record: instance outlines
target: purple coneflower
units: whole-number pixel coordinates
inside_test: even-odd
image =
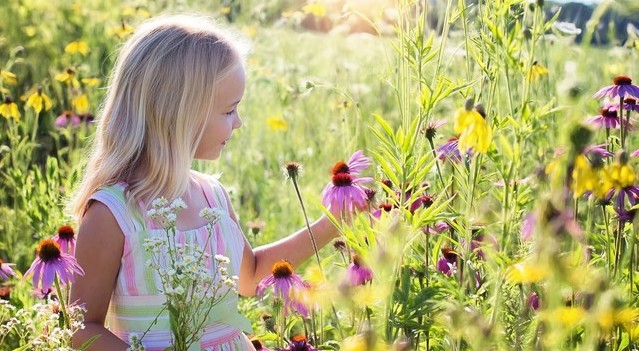
[[[15,264],[8,263],[4,263],[2,259],[0,259],[0,280],[9,280],[11,275],[12,276],[16,277],[17,275],[16,274],[11,267]]]
[[[445,248],[441,250],[443,256],[438,260],[437,265],[437,270],[446,275],[451,276],[457,272],[457,262],[458,254],[452,249]]]
[[[533,237],[534,231],[537,224],[537,217],[535,212],[531,212],[523,218],[520,234],[521,239],[525,242],[527,241],[531,241]]]
[[[614,85],[608,86],[601,89],[592,96],[595,98],[601,98],[605,97],[616,98],[624,98],[628,95],[635,98],[639,98],[639,87],[632,84],[631,78],[626,76],[618,76],[613,79]]]
[[[350,174],[356,175],[368,167],[371,163],[371,159],[363,155],[363,150],[358,150],[352,155],[347,163],[348,168]]]
[[[352,212],[356,209],[365,209],[368,197],[365,192],[365,188],[361,187],[359,184],[372,181],[372,178],[356,178],[348,173],[338,173],[333,175],[332,180],[323,190],[323,198],[322,202],[324,206],[341,212],[345,210]]]
[[[599,145],[595,145],[587,147],[584,151],[585,154],[590,155],[595,155],[602,158],[611,157],[613,156],[613,154],[607,150],[607,144],[597,144]]]
[[[37,249],[37,256],[26,273],[25,277],[33,273],[33,283],[34,289],[38,289],[42,291],[46,291],[51,288],[57,275],[61,284],[64,285],[74,281],[74,274],[84,275],[84,272],[73,256],[61,252],[59,244],[51,239],[45,239],[39,245]]]
[[[540,308],[540,299],[537,293],[535,292],[531,292],[528,296],[527,300],[527,304],[531,309],[536,311],[537,310]]]
[[[616,110],[611,109],[611,105],[609,104],[600,109],[600,114],[596,116],[588,118],[586,121],[595,125],[600,128],[611,128],[618,129],[620,126],[620,119]]]
[[[449,223],[444,222],[440,221],[438,222],[437,222],[433,225],[429,225],[422,228],[423,233],[426,234],[440,234],[452,228]]]
[[[75,246],[76,240],[74,231],[72,226],[65,225],[58,228],[57,233],[53,238],[54,241],[58,243],[60,247],[60,252],[68,254],[73,255],[75,250]]]
[[[432,197],[428,195],[423,195],[414,200],[410,206],[410,212],[413,213],[420,208],[426,208],[430,207],[433,203],[433,197]]]
[[[259,339],[256,339],[254,338],[250,340],[252,344],[256,351],[271,351],[271,350],[263,345]]]
[[[309,343],[307,337],[303,335],[296,335],[291,338],[291,341],[287,348],[278,348],[279,351],[319,351]]]
[[[623,102],[623,106],[622,109],[626,111],[632,111],[639,112],[639,104],[637,104],[637,100],[634,98],[630,97],[626,97]],[[618,111],[619,109],[619,103],[613,103],[610,108],[611,110]]]
[[[462,157],[459,151],[458,142],[458,137],[451,137],[446,143],[442,145],[436,150],[439,158],[442,162],[448,160],[456,163],[461,161]],[[469,149],[468,153],[469,157],[471,155],[471,151]]]
[[[346,273],[346,284],[353,286],[360,286],[372,281],[373,273],[371,269],[362,263],[362,261],[359,255],[353,255],[353,261],[349,266]]]
[[[82,123],[82,121],[80,117],[74,114],[70,111],[64,111],[63,113],[56,118],[54,122],[54,126],[57,128],[63,128],[67,126],[67,125],[76,126]]]
[[[264,278],[258,285],[256,289],[256,293],[258,297],[262,298],[266,289],[273,284],[274,288],[274,296],[277,298],[281,298],[284,303],[284,313],[288,314],[290,310],[296,310],[302,315],[306,315],[308,311],[304,308],[300,309],[301,305],[292,299],[291,294],[293,289],[305,289],[309,287],[309,285],[303,281],[299,275],[295,274],[293,268],[290,263],[284,260],[282,260],[275,263],[272,268],[272,274]]]
[[[375,210],[372,214],[372,216],[379,219],[380,218],[381,218],[382,213],[387,213],[389,212],[393,209],[393,205],[386,203],[379,205],[379,209]]]
[[[639,157],[639,149],[636,150],[631,153],[630,152],[630,157]]]

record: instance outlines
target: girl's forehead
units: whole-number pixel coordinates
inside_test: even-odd
[[[245,89],[246,79],[244,68],[240,64],[229,73],[229,74],[218,82],[216,90],[216,101],[221,104],[233,104],[237,102],[242,98]]]

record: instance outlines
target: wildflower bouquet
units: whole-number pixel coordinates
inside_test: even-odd
[[[229,277],[227,271],[227,264],[231,261],[226,256],[216,255],[211,262],[212,255],[206,252],[206,247],[210,247],[210,240],[214,225],[219,221],[221,214],[217,209],[205,208],[200,212],[200,216],[208,221],[207,227],[208,235],[205,243],[202,247],[196,243],[183,243],[178,241],[176,234],[177,213],[187,207],[180,198],[169,203],[165,198],[155,199],[147,214],[154,222],[162,226],[165,237],[152,237],[145,240],[145,248],[153,257],[146,264],[158,273],[161,284],[161,289],[166,298],[164,308],[141,337],[132,337],[130,350],[143,350],[142,339],[164,311],[168,310],[171,331],[173,335],[171,350],[180,351],[199,349],[198,342],[211,310],[230,292],[236,289],[237,276]]]

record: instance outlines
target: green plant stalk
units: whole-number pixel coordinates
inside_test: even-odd
[[[54,284],[56,291],[58,295],[58,301],[63,314],[64,324],[65,327],[70,330],[71,326],[69,316],[66,307],[66,296],[62,294],[62,292],[57,274],[56,274],[54,278]]]
[[[618,117],[621,125],[620,126],[620,131],[621,149],[625,149],[625,142],[626,134],[625,130],[627,124],[624,123],[623,112],[623,103],[624,97],[620,95],[619,100],[619,108],[618,112],[619,116]]]
[[[432,139],[430,138],[429,137],[428,142],[432,153],[435,160],[436,170],[442,191],[445,189],[445,185],[439,163],[437,160],[437,153]]]

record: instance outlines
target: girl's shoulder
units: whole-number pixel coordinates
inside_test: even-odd
[[[93,202],[97,201],[106,206],[118,223],[123,233],[126,235],[139,231],[143,226],[140,222],[141,221],[140,214],[138,210],[131,209],[126,196],[126,184],[122,182],[116,182],[118,183],[108,184],[101,187],[91,195],[87,203],[87,209]]]
[[[219,180],[222,174],[213,174],[213,175],[191,170],[192,176],[199,180],[203,186],[208,188],[211,191],[215,198],[215,202],[219,203],[224,209],[228,210],[230,202],[228,192],[224,186]]]

